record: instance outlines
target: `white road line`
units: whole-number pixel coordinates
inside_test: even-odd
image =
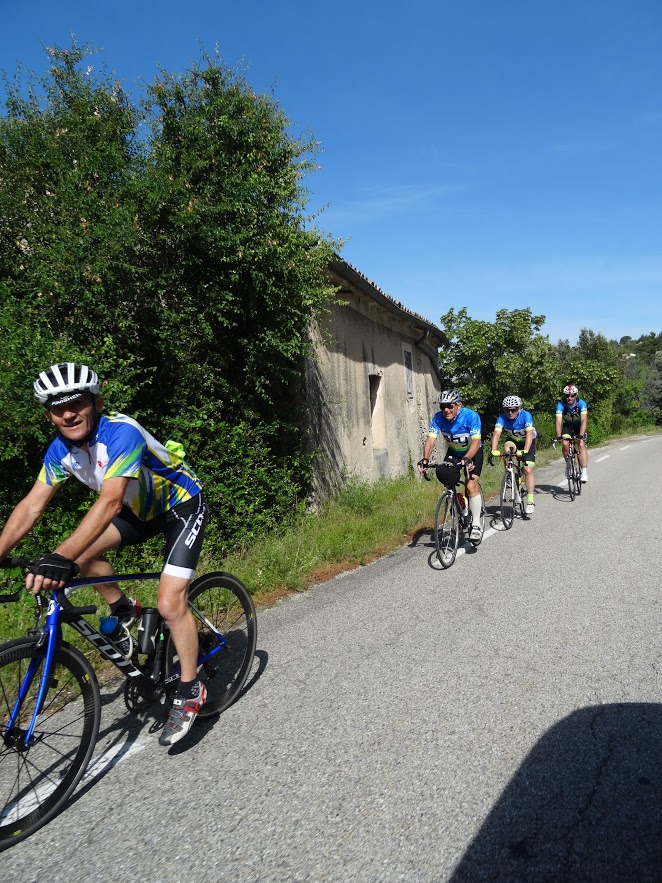
[[[625,450],[632,446],[631,445],[627,445],[618,449],[622,451]]]
[[[143,749],[147,743],[137,741],[132,743],[125,742],[112,746],[107,750],[93,760],[88,766],[80,782],[79,787],[116,766],[120,762],[137,753]]]
[[[610,455],[603,455],[602,457],[598,458],[593,461],[594,463],[598,463],[609,458]]]
[[[88,766],[78,785],[77,790],[90,781],[116,765],[121,761],[143,749],[146,743],[136,742],[132,743],[124,742],[113,746],[91,762]],[[26,793],[6,806],[0,814],[0,823],[13,817],[21,818],[39,807],[48,797],[53,790],[53,783],[47,783],[31,790],[26,789]]]

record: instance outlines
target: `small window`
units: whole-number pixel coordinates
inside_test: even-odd
[[[406,396],[408,400],[413,400],[414,396],[413,358],[411,350],[407,349],[403,347],[403,354],[405,369],[405,378]]]

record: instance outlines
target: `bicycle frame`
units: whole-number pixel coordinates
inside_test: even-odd
[[[179,678],[178,664],[173,673],[161,682],[162,657],[164,641],[162,640],[168,625],[162,620],[159,630],[161,638],[158,642],[150,676],[123,657],[106,636],[99,633],[84,617],[83,613],[88,615],[96,612],[96,606],[67,609],[57,597],[59,591],[53,591],[47,610],[45,624],[39,628],[39,635],[35,648],[38,652],[45,647],[45,658],[31,721],[25,732],[23,743],[26,748],[31,744],[35,727],[42,711],[62,639],[62,626],[65,622],[84,638],[108,661],[120,670],[123,676],[134,685],[139,693],[147,698],[153,698],[169,684]],[[7,725],[7,733],[11,733],[23,702],[33,682],[41,661],[40,653],[35,653],[29,665]],[[218,636],[218,643],[197,660],[198,667],[221,651],[227,643],[224,637],[195,606],[191,604],[191,609],[200,620]],[[73,580],[61,591],[66,599],[75,589],[109,582],[108,576]],[[160,573],[142,573],[138,574],[113,575],[112,582],[156,579],[160,578]],[[41,617],[42,606],[38,601]]]

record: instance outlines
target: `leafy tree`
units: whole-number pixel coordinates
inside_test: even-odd
[[[484,431],[489,432],[502,409],[501,404],[505,395],[520,395],[525,407],[535,413],[536,425],[544,426],[547,437],[551,436],[553,419],[549,416],[553,407],[554,391],[558,381],[558,355],[546,336],[539,333],[546,317],[532,314],[531,309],[499,310],[494,323],[470,318],[465,307],[456,312],[453,308],[440,318],[451,344],[440,353],[440,365],[447,384],[460,388],[467,405],[479,411],[483,419]]]
[[[128,411],[161,437],[176,436],[204,481],[214,515],[207,547],[219,549],[279,522],[297,505],[305,487],[307,456],[300,394],[301,358],[309,350],[308,324],[333,297],[326,270],[335,245],[313,228],[302,178],[314,168],[315,143],[310,136],[292,137],[288,120],[272,96],[256,95],[241,75],[227,69],[218,56],[205,55],[180,77],[161,70],[139,104],[133,104],[114,77],[88,63],[92,50],[76,46],[50,49],[48,74],[8,83],[6,113],[0,120],[0,323],[6,340],[0,360],[0,402],[13,419],[0,424],[0,454],[18,480],[0,492],[3,515],[34,476],[48,433],[31,396],[30,381],[38,370],[54,361],[72,359],[91,364],[107,382],[103,391],[109,408]],[[69,512],[71,524],[81,503],[73,493]]]

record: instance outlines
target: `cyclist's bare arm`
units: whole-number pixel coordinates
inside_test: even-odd
[[[53,551],[73,562],[94,543],[104,532],[121,509],[123,496],[130,478],[115,477],[104,480],[101,493],[72,534]],[[26,577],[26,588],[32,592],[45,591],[63,587],[65,582],[57,583],[40,575],[28,573]]]
[[[422,459],[429,460],[433,448],[437,437],[435,436],[428,435],[425,442],[424,446],[423,455]],[[422,471],[420,467],[416,467],[421,471]]]
[[[491,450],[496,452],[498,449],[499,443],[501,435],[501,429],[495,429],[492,437]]]
[[[0,561],[4,559],[11,550],[29,533],[39,520],[55,493],[58,489],[38,480],[30,491],[16,506],[10,515],[0,535]]]

